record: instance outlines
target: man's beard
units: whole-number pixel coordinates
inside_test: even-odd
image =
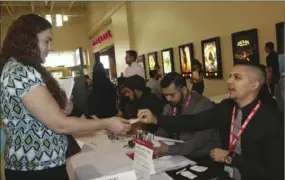
[[[175,103],[171,103],[169,104],[173,107],[177,107],[182,106],[184,98],[182,91],[181,93],[181,97],[179,102]]]

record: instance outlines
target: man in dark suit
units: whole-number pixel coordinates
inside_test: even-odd
[[[185,78],[182,75],[175,72],[171,72],[164,77],[161,81],[161,86],[163,94],[168,102],[165,106],[162,114],[165,115],[174,116],[184,114],[195,114],[204,111],[213,107],[212,102],[207,98],[199,94],[198,92],[190,90],[187,87]],[[163,130],[164,129],[160,128],[156,131],[155,135],[164,137],[173,138],[179,139],[185,141],[185,143],[178,143],[174,145],[168,145],[162,142],[161,141],[161,146],[154,149],[154,154],[159,156],[168,155],[185,155],[193,159],[202,158],[208,157],[209,153],[213,148],[220,147],[218,132],[216,129],[209,129],[193,133],[183,132],[178,134]]]
[[[158,124],[162,128],[176,132],[192,132],[212,128],[218,128],[220,133],[222,148],[213,149],[210,154],[214,161],[225,164],[225,170],[236,180],[279,180],[283,179],[284,148],[283,127],[276,110],[265,104],[262,104],[258,98],[258,94],[265,81],[264,73],[259,67],[249,64],[237,64],[232,70],[228,82],[228,86],[230,98],[225,100],[218,104],[213,108],[195,115],[167,116],[153,116],[149,110],[141,110],[138,115],[141,122]]]
[[[274,51],[274,43],[272,42],[267,42],[265,45],[265,52],[268,54],[266,58],[266,64],[269,69],[270,72],[272,72],[272,77],[271,81],[269,85],[272,93],[274,93],[274,88],[277,83],[278,83],[280,76],[279,68],[278,53]]]

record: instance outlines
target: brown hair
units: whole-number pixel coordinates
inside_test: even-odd
[[[58,83],[47,70],[46,68],[42,66],[43,58],[42,60],[40,50],[38,46],[39,40],[37,34],[52,27],[52,26],[46,19],[39,16],[35,14],[27,14],[21,16],[13,22],[9,28],[6,36],[3,43],[0,56],[0,74],[2,74],[3,67],[9,59],[9,57],[13,57],[19,62],[23,63],[24,65],[33,67],[41,74],[46,84],[48,89],[59,105],[64,110],[66,103],[66,96],[64,92],[60,88]]]

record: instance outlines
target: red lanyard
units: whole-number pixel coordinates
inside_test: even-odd
[[[183,112],[186,108],[186,106],[187,108],[190,103],[191,95],[191,94],[192,93],[190,93],[187,100],[183,109]],[[177,112],[177,108],[175,107],[173,110],[173,111],[172,115],[175,116],[176,116]]]
[[[260,108],[261,102],[259,101],[257,105],[255,107],[251,112],[248,117],[245,121],[240,129],[237,134],[238,135],[234,135],[234,123],[235,119],[236,107],[234,107],[232,114],[232,119],[231,124],[230,135],[229,146],[229,150],[232,151],[234,150],[236,144],[240,138],[242,133],[243,133],[246,127],[251,120],[252,118],[256,113],[259,108]]]

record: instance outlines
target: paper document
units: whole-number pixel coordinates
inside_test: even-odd
[[[186,143],[184,141],[180,140],[172,139],[158,136],[154,136],[154,140],[156,141],[171,142],[182,143]]]
[[[191,167],[190,168],[190,169],[195,171],[198,172],[203,172],[207,170],[209,168],[202,166],[195,165]]]
[[[63,79],[57,79],[58,82],[61,89],[65,92],[68,99],[70,99],[73,89],[75,82],[73,77],[69,77],[71,78]]]
[[[129,122],[130,120],[130,124],[134,124],[140,121],[137,119],[130,119]]]
[[[154,147],[159,147],[162,145],[158,142],[160,141],[154,140],[152,140],[152,142],[154,145]],[[169,146],[175,145],[175,142],[164,141],[164,143],[168,145]]]
[[[99,177],[101,178],[91,179],[94,180],[137,180],[137,178],[134,170],[130,171],[124,172],[121,173],[109,176]]]
[[[83,147],[85,143],[82,141],[76,139],[76,141],[80,148],[82,149],[82,147]]]

